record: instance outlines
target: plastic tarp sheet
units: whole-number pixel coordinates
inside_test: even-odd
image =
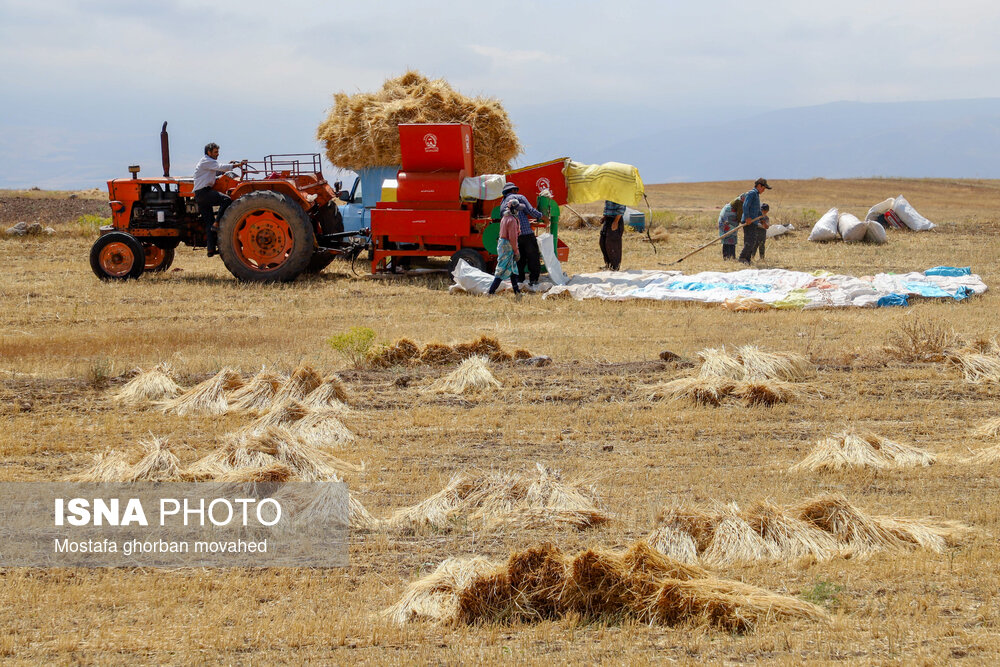
[[[502,190],[506,182],[505,176],[496,174],[487,174],[479,176],[463,178],[460,192],[462,199],[479,200],[490,200],[499,199],[502,194]]]
[[[987,286],[978,275],[944,276],[916,272],[858,277],[821,272],[809,273],[775,269],[747,269],[733,272],[705,272],[686,276],[678,271],[642,271],[602,272],[574,275],[564,286],[541,282],[537,291],[545,291],[545,298],[567,294],[574,299],[688,301],[731,305],[746,301],[760,307],[814,309],[818,308],[871,307],[881,305],[904,305],[911,297],[963,299],[987,291]],[[454,274],[456,283],[451,289],[481,294],[486,292],[492,280],[491,276],[460,263]]]

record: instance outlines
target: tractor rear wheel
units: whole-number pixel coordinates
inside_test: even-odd
[[[218,245],[220,254],[227,269],[241,281],[256,282],[291,282],[306,270],[313,255],[315,236],[311,222],[300,205],[287,196],[277,192],[264,190],[252,192],[237,199],[229,206],[219,224]]]
[[[117,231],[100,236],[93,245],[90,254],[90,261],[93,272],[102,280],[125,280],[138,278],[144,271],[144,252],[142,244],[132,235],[121,231]]]
[[[175,256],[175,248],[162,248],[158,246],[150,244],[143,244],[144,252],[144,272],[161,272],[165,271],[171,266]]]
[[[464,260],[472,267],[481,271],[486,271],[486,262],[478,251],[471,248],[462,248],[452,255],[449,262],[449,273],[453,275],[460,260]]]

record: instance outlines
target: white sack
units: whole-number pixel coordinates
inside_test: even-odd
[[[548,274],[553,283],[557,285],[565,285],[568,280],[561,268],[561,264],[557,257],[552,235],[549,233],[545,233],[538,236],[536,240]]]
[[[868,226],[851,213],[842,213],[839,218],[838,225],[840,235],[845,242],[855,242],[863,240]]]
[[[787,233],[794,230],[794,226],[790,224],[788,225],[775,224],[770,226],[766,231],[766,238],[770,239]]]
[[[895,200],[894,198],[889,198],[872,207],[867,214],[865,220],[875,220],[880,215],[891,209]]]
[[[808,238],[809,241],[819,242],[837,240],[839,232],[838,229],[839,213],[837,208],[832,208],[815,223]]]
[[[899,219],[911,229],[915,231],[927,231],[933,229],[936,225],[918,213],[901,194],[893,202],[892,209],[896,214]]]
[[[863,241],[878,244],[884,244],[888,241],[886,230],[880,223],[875,220],[867,220],[862,224],[866,225],[866,230]]]
[[[461,187],[461,197],[464,199],[470,199],[491,200],[500,198],[502,193],[502,189],[506,182],[505,176],[497,174],[486,174],[475,177],[464,178]]]

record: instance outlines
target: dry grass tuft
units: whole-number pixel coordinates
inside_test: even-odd
[[[811,453],[802,461],[792,466],[789,471],[835,471],[847,468],[869,468],[878,469],[929,466],[936,462],[937,456],[915,447],[898,443],[869,432],[859,433],[849,429],[818,442]]]
[[[890,330],[888,337],[889,344],[885,348],[886,353],[891,357],[908,362],[943,362],[948,356],[950,351],[962,344],[954,331],[930,319],[913,318]]]
[[[673,625],[694,620],[732,631],[751,632],[760,622],[780,617],[827,621],[828,615],[815,605],[738,582],[714,578],[701,568],[676,563],[639,541],[624,552],[588,549],[572,557],[564,555],[556,546],[545,544],[514,553],[503,566],[481,559],[447,559],[433,573],[411,584],[400,601],[384,613],[399,624],[422,618],[445,623],[525,623],[556,619],[572,615],[590,621],[618,622],[629,619],[645,623]]]
[[[402,123],[468,123],[473,129],[475,165],[478,173],[502,173],[509,170],[511,161],[522,151],[511,120],[498,100],[484,97],[469,98],[457,92],[443,79],[431,80],[412,70],[399,77],[386,80],[381,89],[375,93],[336,94],[334,106],[317,130],[317,139],[325,143],[326,155],[330,162],[342,168],[356,170],[361,168],[401,164],[397,126]]]
[[[484,357],[474,356],[463,361],[456,370],[434,382],[428,390],[432,392],[458,394],[483,392],[493,390],[502,387],[501,383],[496,379],[490,370],[488,359]]]
[[[269,410],[274,403],[274,398],[281,387],[287,382],[287,378],[279,373],[262,369],[246,384],[232,393],[229,399],[229,409],[233,410],[251,413],[260,413]]]
[[[214,376],[204,381],[177,397],[161,404],[163,411],[183,416],[201,414],[213,415],[222,414],[229,410],[228,395],[245,385],[241,376],[236,370],[226,367],[221,370]]]
[[[152,402],[175,398],[183,392],[183,388],[175,382],[172,369],[167,363],[160,363],[148,371],[141,373],[124,385],[113,397],[115,401],[130,405],[140,405]]]

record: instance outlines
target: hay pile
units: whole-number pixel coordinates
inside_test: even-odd
[[[959,367],[963,373],[964,380],[969,383],[976,384],[1000,384],[1000,342],[994,339],[989,341],[980,341],[964,348],[946,351],[946,357],[948,362]]]
[[[242,387],[245,383],[241,376],[236,370],[226,367],[213,376],[173,399],[163,402],[161,406],[164,412],[173,413],[181,416],[198,414],[217,415],[226,413],[230,407],[228,399],[229,394]]]
[[[113,397],[115,401],[130,405],[140,405],[175,398],[184,390],[175,381],[173,371],[169,364],[164,362],[157,365],[148,371],[142,372],[123,386]]]
[[[468,358],[460,364],[458,368],[444,377],[437,380],[430,385],[428,391],[436,393],[463,394],[468,392],[477,393],[494,390],[503,386],[491,372],[487,358],[477,356]]]
[[[506,563],[493,563],[482,558],[446,559],[433,573],[410,584],[400,601],[385,611],[385,615],[400,624],[416,620],[431,620],[442,623],[530,623],[573,615],[589,621],[621,622],[626,619],[672,626],[687,622],[700,622],[730,631],[751,632],[760,622],[775,618],[828,619],[827,613],[815,605],[738,582],[713,577],[700,568],[672,561],[640,541],[623,552],[589,549],[571,557],[549,543],[511,554]]]
[[[262,369],[246,384],[232,393],[228,400],[229,409],[252,414],[265,412],[274,404],[275,396],[288,379],[279,373]]]
[[[724,349],[706,349],[699,352],[702,362],[698,374],[655,385],[649,389],[649,399],[654,400],[667,400],[688,399],[700,404],[717,406],[728,400],[739,402],[747,406],[759,405],[770,406],[791,401],[815,393],[815,389],[804,382],[815,375],[815,370],[805,357],[790,353],[766,353],[753,345],[738,347],[735,355],[730,354]]]
[[[317,130],[317,139],[325,143],[327,157],[332,164],[342,168],[354,170],[370,167],[397,165],[402,161],[397,127],[401,123],[467,123],[473,128],[475,165],[478,173],[502,173],[510,169],[510,163],[522,150],[510,119],[498,100],[484,97],[469,98],[455,91],[444,79],[431,80],[412,70],[399,77],[386,80],[381,89],[374,93],[360,93],[350,96],[345,93],[334,94],[335,104]]]
[[[611,521],[612,516],[602,509],[596,489],[582,482],[566,483],[557,472],[538,463],[535,478],[515,473],[496,473],[476,475],[459,474],[452,479],[445,488],[415,505],[397,510],[386,522],[387,528],[397,531],[409,531],[426,526],[445,531],[462,520],[478,523],[488,530],[499,529],[512,530],[552,526],[569,526],[579,530]]]
[[[97,455],[93,466],[81,472],[68,476],[66,481],[98,483],[125,483],[141,481],[179,481],[181,477],[180,462],[176,455],[169,450],[167,440],[152,437],[148,440],[140,441],[144,454],[137,462],[131,463],[123,452],[110,450]]]
[[[895,442],[869,432],[860,433],[853,430],[847,430],[817,442],[813,450],[805,459],[791,467],[789,471],[836,471],[848,468],[867,468],[878,469],[929,466],[938,461],[935,455],[915,447]]]
[[[912,519],[870,515],[855,507],[841,495],[827,495],[811,499],[797,506],[784,507],[761,501],[742,511],[736,504],[713,508],[683,507],[666,510],[658,519],[658,527],[645,539],[653,548],[682,562],[691,563],[701,562],[721,566],[742,562],[783,559],[788,560],[808,555],[822,561],[841,555],[865,555],[880,551],[904,551],[921,548],[939,552],[956,543],[971,529],[957,522],[932,519]]]
[[[429,343],[421,349],[417,344],[406,338],[400,339],[390,345],[371,353],[367,359],[367,364],[374,368],[387,368],[392,366],[424,364],[429,365],[444,365],[459,362],[474,356],[487,357],[492,363],[505,363],[515,359],[526,359],[535,356],[529,351],[520,348],[513,353],[506,352],[497,339],[483,335],[469,343],[459,343],[454,346],[436,342]]]

